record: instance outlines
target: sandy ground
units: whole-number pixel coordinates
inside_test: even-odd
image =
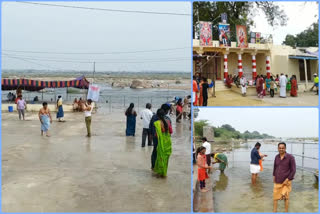
[[[141,121],[137,119],[136,137],[125,137],[125,118],[122,113],[103,114],[98,112],[93,117],[93,137],[86,138],[84,118],[82,113],[66,113],[66,122],[62,123],[54,121],[51,127],[52,138],[40,136],[40,125],[36,114],[28,114],[26,121],[18,121],[17,113],[2,113],[2,212],[9,212],[190,212],[191,208],[190,204],[191,200],[190,140],[189,121],[184,121],[180,124],[174,124],[172,137],[173,145],[173,152],[170,158],[167,178],[157,178],[150,169],[150,159],[152,147],[141,148]]]
[[[216,97],[209,97],[208,102],[208,106],[318,106],[318,97],[315,93],[307,92],[298,94],[298,97],[293,97],[287,96],[287,98],[280,98],[278,94],[277,94],[272,98],[268,95],[261,99],[256,96],[249,96],[243,97],[239,94],[228,90],[220,91],[216,92]]]

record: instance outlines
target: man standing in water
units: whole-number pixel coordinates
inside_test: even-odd
[[[150,121],[153,115],[153,112],[151,110],[152,105],[149,103],[146,104],[146,109],[145,109],[141,112],[140,117],[143,121],[143,125],[142,140],[142,147],[145,147],[146,137],[148,140],[148,146],[152,146],[152,139],[150,135],[150,132],[149,127]]]
[[[252,175],[251,180],[253,185],[255,185],[257,176],[260,171],[260,168],[259,161],[262,157],[259,154],[258,150],[260,149],[261,145],[258,141],[255,145],[255,146],[251,151],[251,158],[250,167],[250,171]]]
[[[282,142],[278,144],[278,149],[279,153],[275,158],[273,172],[273,183],[274,181],[273,198],[274,202],[273,207],[273,212],[277,212],[277,204],[278,200],[284,200],[285,204],[285,212],[288,212],[289,202],[289,194],[291,191],[291,183],[294,178],[294,177],[296,170],[296,165],[294,157],[290,154],[286,153],[286,143]]]

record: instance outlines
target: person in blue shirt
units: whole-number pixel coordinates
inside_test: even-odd
[[[259,155],[259,151],[258,150],[260,149],[261,145],[258,141],[255,145],[255,146],[251,151],[251,158],[250,167],[250,171],[252,175],[251,177],[252,185],[255,185],[257,176],[260,171],[260,169],[259,160],[267,155],[262,155],[262,157]]]

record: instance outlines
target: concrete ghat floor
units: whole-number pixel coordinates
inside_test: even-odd
[[[36,114],[27,115],[27,121],[18,121],[17,113],[2,113],[2,212],[9,212],[190,212],[191,206],[190,176],[191,170],[189,121],[185,121],[181,124],[174,124],[173,145],[173,152],[170,158],[167,178],[158,178],[150,171],[150,159],[152,147],[141,148],[141,121],[137,117],[136,137],[125,137],[125,117],[123,112],[108,114],[97,113],[93,117],[92,130],[94,136],[90,139],[85,137],[86,133],[83,113],[67,113],[65,118],[67,122],[61,123],[54,121],[51,127],[51,138],[40,136],[40,124]]]
[[[260,99],[256,96],[248,96],[244,97],[240,94],[229,90],[223,91],[216,91],[216,97],[209,97],[208,102],[208,106],[318,106],[318,97],[314,92],[310,92],[298,93],[298,97],[290,97],[290,93],[287,93],[287,98],[280,98],[278,92],[272,99],[269,94],[262,99]]]

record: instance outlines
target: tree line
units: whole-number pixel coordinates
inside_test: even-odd
[[[232,125],[227,124],[223,124],[225,125],[214,127],[216,126],[212,126],[214,132],[214,136],[215,138],[219,138],[225,140],[233,138],[234,139],[241,139],[245,140],[250,139],[256,139],[275,138],[275,137],[264,133],[260,133],[257,131],[250,132],[248,130],[242,133],[231,126]],[[202,120],[194,122],[194,128],[195,136],[202,137],[203,137],[203,127],[208,126],[210,126],[207,120]]]

